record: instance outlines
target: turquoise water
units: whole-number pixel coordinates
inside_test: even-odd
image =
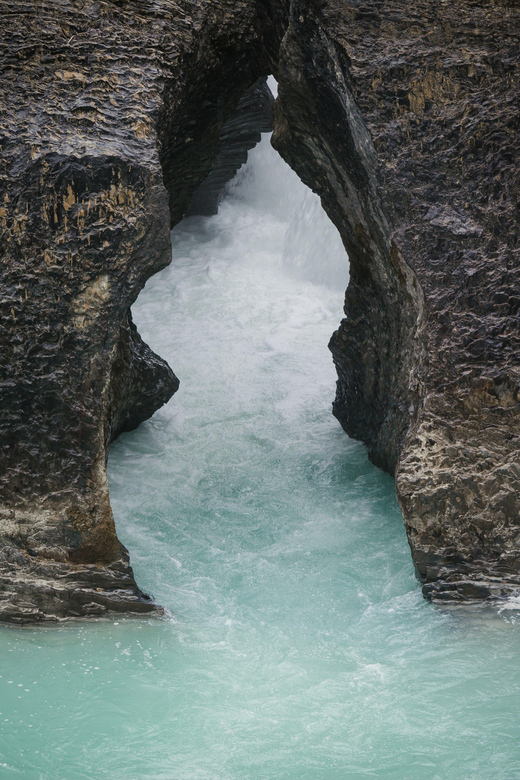
[[[133,311],[143,337],[169,361],[182,381],[177,396],[137,431],[120,437],[110,456],[111,495],[120,536],[130,549],[137,579],[168,610],[165,619],[117,619],[46,628],[0,628],[0,778],[32,780],[307,780],[520,780],[520,623],[513,599],[504,610],[442,610],[424,602],[416,582],[391,478],[369,464],[363,446],[347,439],[330,413],[335,377],[326,342],[340,319],[348,268],[344,252],[314,196],[303,188],[264,140],[235,182],[217,218],[187,220],[175,230],[173,265],[149,282]]]

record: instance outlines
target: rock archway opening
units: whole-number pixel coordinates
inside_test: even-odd
[[[133,318],[143,339],[174,368],[181,385],[172,400],[138,430],[114,443],[111,458],[111,498],[121,538],[131,548],[134,565],[141,568],[154,546],[141,544],[143,532],[155,534],[154,511],[143,507],[143,484],[128,477],[125,453],[133,452],[136,469],[152,466],[145,479],[152,487],[159,525],[170,539],[172,523],[182,535],[190,524],[199,534],[236,524],[237,544],[264,515],[267,530],[290,517],[295,530],[318,511],[328,489],[311,478],[313,471],[328,473],[336,491],[344,475],[344,451],[353,445],[361,463],[365,464],[362,445],[349,443],[331,413],[337,376],[327,344],[342,316],[345,289],[348,282],[348,257],[338,232],[321,207],[320,198],[306,187],[272,147],[267,132],[223,194],[217,216],[189,216],[172,230],[173,264],[150,279],[133,308]],[[160,593],[157,579],[147,580],[146,572],[157,568],[158,555],[137,576],[161,604],[172,603],[167,591],[175,586],[175,571]],[[177,554],[174,543],[164,561]]]
[[[382,14],[361,14],[355,3],[246,0],[239,3],[141,3],[138,24],[133,3],[90,3],[78,16],[74,4],[50,3],[46,20],[52,27],[50,56],[40,59],[41,46],[48,46],[40,12],[14,8],[5,27],[6,73],[19,74],[6,83],[1,216],[5,355],[3,385],[0,557],[0,614],[5,621],[26,622],[154,608],[137,589],[128,559],[117,538],[107,489],[106,456],[111,440],[149,418],[178,387],[174,373],[140,338],[128,314],[146,281],[170,262],[170,224],[177,224],[214,161],[221,131],[245,90],[270,69],[280,81],[280,98],[275,105],[273,144],[302,181],[318,193],[350,256],[350,277],[343,319],[330,345],[339,376],[333,411],[347,434],[366,443],[372,461],[394,475],[413,558],[427,597],[441,601],[494,598],[518,592],[518,394],[515,242],[517,237],[515,116],[510,84],[518,37],[517,14],[490,14],[486,4],[456,9],[427,0],[419,28],[405,3],[388,27]],[[304,264],[287,250],[279,264],[294,275],[327,270],[327,263]],[[493,52],[485,77],[465,65],[468,51],[479,57],[483,47]],[[194,354],[207,335],[195,324],[190,343]],[[478,42],[462,18],[480,17]],[[256,300],[256,280],[250,277],[247,300]],[[299,236],[311,250],[315,234]],[[480,137],[480,123],[491,129],[484,142]]]

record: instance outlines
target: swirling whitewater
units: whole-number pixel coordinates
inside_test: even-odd
[[[152,419],[114,444],[110,459],[111,494],[119,535],[130,549],[138,583],[167,608],[165,620],[119,619],[49,628],[0,628],[0,778],[31,780],[362,780],[520,780],[520,623],[514,598],[500,609],[438,609],[425,602],[416,581],[391,478],[369,464],[363,445],[348,439],[330,413],[336,378],[326,343],[341,318],[349,265],[339,238],[314,197],[263,139],[231,186],[216,218],[186,220],[173,231],[173,264],[150,281],[132,310],[140,333],[170,363],[182,381],[180,391]]]

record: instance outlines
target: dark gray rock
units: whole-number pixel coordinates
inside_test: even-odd
[[[0,386],[1,404],[0,435],[0,615],[5,621],[52,619],[124,609],[141,612],[154,609],[153,603],[141,595],[117,537],[109,501],[106,467],[107,445],[121,431],[133,428],[165,402],[178,386],[170,368],[143,343],[129,319],[129,308],[149,277],[171,261],[170,227],[183,216],[197,187],[210,171],[218,153],[220,131],[246,90],[272,69],[266,39],[276,52],[275,34],[283,28],[283,5],[251,0],[224,0],[214,3],[168,0],[130,0],[123,2],[52,0],[44,4],[0,1],[0,105],[0,249],[2,256],[0,283]]]
[[[6,546],[0,549],[0,564],[2,575],[0,582],[0,620],[21,625],[36,622],[59,622],[69,618],[77,618],[106,616],[112,613],[130,613],[141,614],[153,612],[159,616],[164,611],[155,604],[152,599],[137,589],[126,549],[121,545],[117,560],[102,567],[98,563],[71,565],[70,561],[50,561],[24,544],[23,548]]]
[[[110,388],[107,412],[107,429],[106,448],[122,432],[134,430],[170,399],[179,387],[179,381],[170,368],[141,338],[132,320],[131,313],[128,312],[127,319],[121,325],[120,336],[112,370],[112,382]]]
[[[220,134],[220,151],[211,171],[195,192],[186,216],[210,216],[218,213],[218,202],[225,184],[231,180],[242,165],[246,163],[248,153],[261,139],[261,133],[271,132],[273,128],[272,114],[274,98],[266,82],[266,78],[262,77],[242,97],[232,118],[225,123]]]
[[[414,561],[427,597],[440,601],[471,600],[500,596],[520,588],[520,418],[519,177],[518,108],[520,8],[517,2],[466,0],[453,4],[422,0],[411,4],[402,0],[293,0],[290,26],[281,49],[274,145],[321,198],[324,206],[340,231],[351,260],[351,281],[345,297],[345,318],[330,342],[339,377],[334,411],[347,433],[367,443],[372,461],[396,475],[396,485]]]

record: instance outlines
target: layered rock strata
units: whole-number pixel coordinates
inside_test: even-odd
[[[219,133],[245,91],[271,70],[266,39],[281,34],[283,4],[274,10],[267,1],[225,0],[210,3],[167,0],[104,1],[100,0],[51,0],[44,4],[0,1],[1,35],[0,132],[1,333],[0,380],[1,406],[0,435],[0,619],[21,622],[122,611],[145,612],[155,605],[137,589],[127,555],[117,539],[109,499],[105,464],[109,442],[121,431],[132,429],[169,398],[179,383],[169,367],[142,342],[130,320],[129,308],[148,278],[171,261],[169,227],[182,217],[197,186],[209,172],[219,150]]]
[[[397,491],[415,564],[426,596],[441,601],[489,598],[520,589],[520,345],[518,108],[520,12],[517,2],[464,0],[456,4],[425,0],[411,4],[402,0],[294,0],[290,25],[281,49],[274,145],[303,179],[322,196],[323,205],[339,229],[351,258],[351,279],[345,302],[346,317],[330,342],[339,377],[334,411],[347,433],[366,442],[373,461],[395,475]]]
[[[266,78],[262,77],[241,97],[234,115],[225,124],[220,133],[220,151],[211,171],[194,193],[186,216],[210,216],[218,213],[218,203],[225,186],[235,175],[241,166],[246,163],[248,153],[261,139],[261,134],[272,131],[273,127],[272,119],[274,98],[266,82]]]

